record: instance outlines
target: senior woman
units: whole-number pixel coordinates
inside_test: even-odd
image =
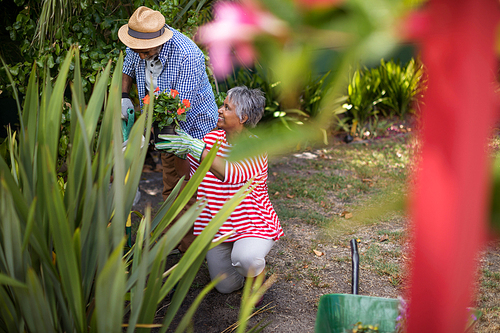
[[[223,243],[210,250],[206,257],[211,279],[221,274],[226,274],[226,278],[217,284],[216,289],[222,293],[230,293],[243,287],[246,277],[264,274],[265,258],[273,245],[283,234],[278,217],[269,199],[267,184],[268,163],[266,155],[254,156],[241,161],[231,162],[225,160],[231,149],[238,149],[233,145],[236,138],[242,136],[255,137],[247,130],[256,125],[264,113],[265,98],[259,89],[251,89],[243,86],[230,89],[224,102],[218,111],[218,129],[207,134],[203,140],[194,139],[182,131],[178,131],[179,136],[161,136],[167,141],[157,144],[157,148],[181,155],[188,151],[192,175],[215,143],[220,140],[221,146],[214,161],[199,187],[197,196],[198,200],[207,200],[207,204],[194,224],[194,234],[199,235],[221,208],[225,202],[235,194],[248,180],[252,179],[252,190],[233,212],[221,227],[215,237],[219,237],[228,232],[233,231],[232,235]]]

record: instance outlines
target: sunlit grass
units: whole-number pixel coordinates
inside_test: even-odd
[[[493,272],[488,269],[483,269],[483,274],[485,278],[489,278],[493,279],[497,281],[500,281],[500,272]]]
[[[386,275],[394,278],[399,277],[400,273],[400,268],[398,264],[387,259],[391,257],[393,258],[396,257],[396,253],[392,251],[385,250],[377,244],[371,244],[369,248],[362,255],[360,259],[360,263],[366,268],[370,268],[371,269],[380,275]]]
[[[379,230],[377,233],[382,236],[383,235],[387,236],[389,239],[390,240],[400,241],[405,239],[407,235],[406,234],[404,231],[395,231],[383,230]]]
[[[287,205],[275,204],[274,205],[277,213],[281,220],[286,220],[294,218],[297,218],[309,224],[316,225],[325,225],[328,220],[325,217],[325,216],[313,210],[295,207],[288,207]]]
[[[273,171],[273,180],[268,182],[270,197],[281,219],[299,218],[316,225],[321,225],[338,233],[352,233],[358,226],[376,223],[378,218],[389,211],[403,211],[406,185],[413,154],[413,146],[411,137],[399,137],[388,140],[381,140],[366,144],[335,145],[315,152],[321,158],[309,159],[290,159],[284,164],[270,164]],[[347,205],[346,209],[354,213],[354,218],[348,221],[337,214],[325,220],[325,211],[331,210],[340,204]]]

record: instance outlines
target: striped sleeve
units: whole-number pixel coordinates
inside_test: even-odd
[[[247,158],[241,161],[233,162],[226,161],[225,172],[225,177],[224,182],[231,184],[236,184],[243,183],[247,181],[252,178],[257,177],[263,174],[267,174],[267,155],[260,155],[259,156]]]

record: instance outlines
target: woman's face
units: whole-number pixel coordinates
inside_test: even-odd
[[[232,134],[237,133],[242,131],[244,127],[244,124],[248,118],[246,115],[241,121],[236,113],[236,106],[226,97],[223,104],[218,111],[219,115],[217,125],[220,128],[226,131],[227,133]]]

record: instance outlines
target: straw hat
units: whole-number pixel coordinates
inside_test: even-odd
[[[172,31],[165,26],[165,17],[159,12],[143,6],[141,6],[133,13],[128,22],[128,24],[123,25],[118,32],[118,37],[124,44],[132,49],[139,49],[141,50],[153,48],[161,45],[170,39],[173,35]]]

